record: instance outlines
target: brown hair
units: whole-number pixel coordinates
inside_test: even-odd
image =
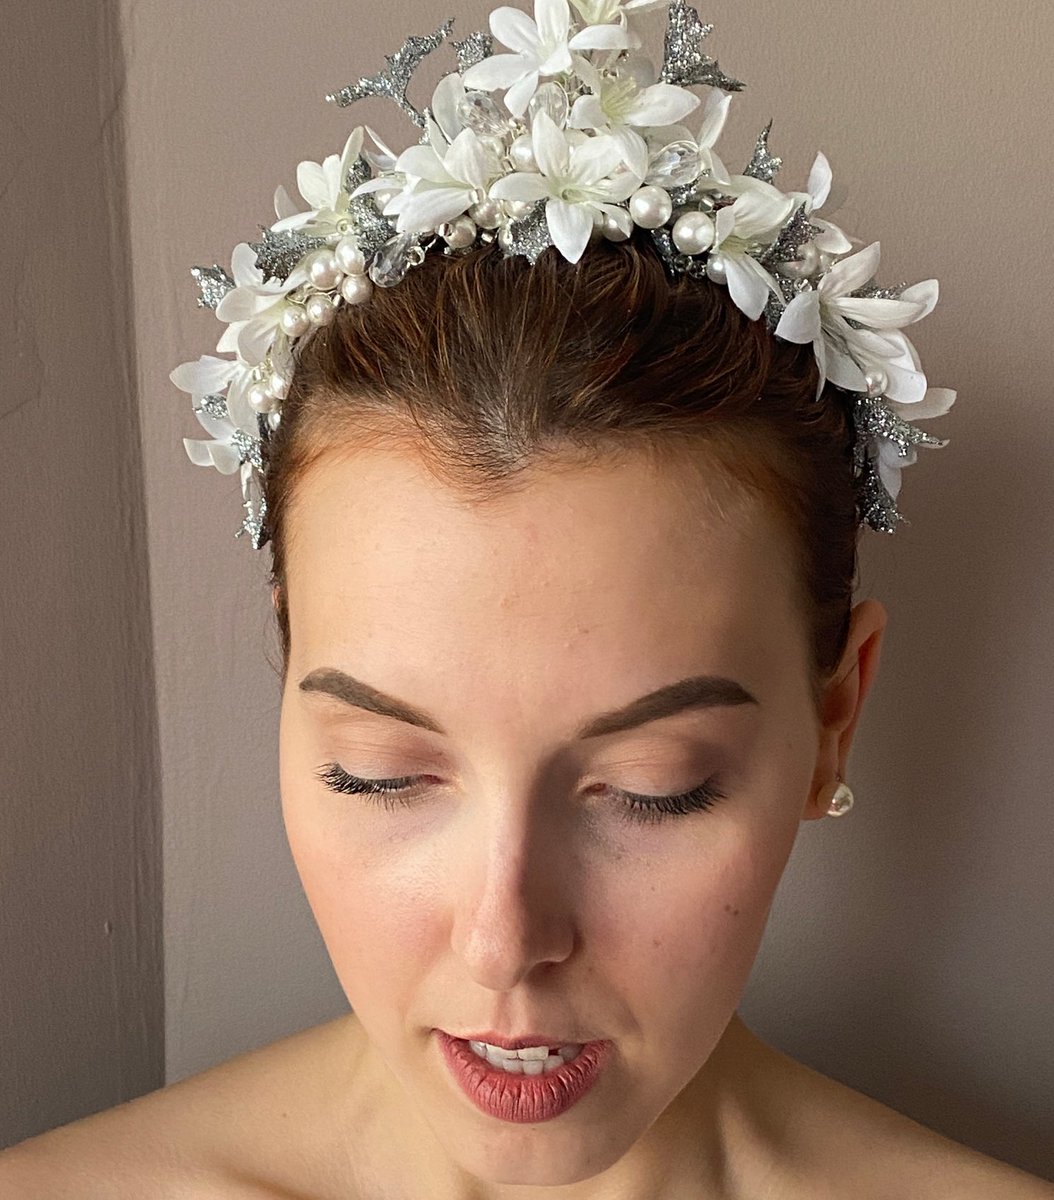
[[[735,306],[726,288],[705,278],[669,277],[648,234],[637,230],[629,243],[596,242],[575,265],[548,247],[533,266],[523,257],[506,257],[495,243],[455,257],[432,251],[394,288],[377,288],[365,304],[339,307],[335,321],[298,344],[296,372],[278,426],[265,443],[265,494],[284,682],[289,663],[290,631],[286,582],[287,516],[298,482],[319,456],[376,440],[389,444],[409,441],[443,482],[479,500],[513,489],[522,471],[549,458],[708,446],[734,479],[768,501],[800,548],[800,589],[811,635],[812,696],[835,669],[845,648],[856,570],[858,523],[852,467],[852,426],[844,399],[829,385],[817,401],[818,370],[811,348],[775,339],[761,318],[753,322]]]

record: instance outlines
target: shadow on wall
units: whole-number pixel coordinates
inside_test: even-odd
[[[121,110],[123,60],[114,5],[43,5],[33,0],[14,0],[3,9],[10,48],[2,78],[5,150],[0,159],[8,275],[18,281],[0,294],[0,316],[6,336],[0,430],[5,460],[0,476],[0,671],[6,700],[0,740],[0,1148],[152,1091],[163,1083],[160,790],[138,411],[135,394]],[[64,236],[44,236],[46,196],[72,198]]]

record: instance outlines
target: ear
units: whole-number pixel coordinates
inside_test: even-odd
[[[866,599],[852,609],[846,649],[838,666],[821,695],[819,741],[816,766],[809,795],[801,819],[816,819],[827,815],[818,799],[837,776],[844,780],[852,740],[868,693],[877,674],[882,638],[889,618],[884,606],[876,600]]]

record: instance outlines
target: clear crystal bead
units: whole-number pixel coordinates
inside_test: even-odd
[[[649,162],[649,172],[644,181],[646,185],[656,185],[668,188],[682,186],[694,181],[700,173],[701,158],[697,147],[691,141],[679,140],[670,143],[652,155]]]
[[[549,82],[538,88],[528,105],[528,111],[532,120],[539,110],[544,110],[559,128],[564,127],[569,111],[567,96],[563,88],[557,82]]]
[[[505,132],[508,118],[504,116],[493,98],[488,93],[477,91],[469,91],[457,104],[457,114],[463,126],[468,128],[480,135],[501,135]]]
[[[382,287],[394,287],[404,279],[411,265],[410,247],[416,244],[416,235],[410,232],[399,234],[385,242],[378,250],[369,268],[369,274],[374,283]]]

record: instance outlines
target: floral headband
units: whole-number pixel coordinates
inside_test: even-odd
[[[296,344],[332,321],[339,305],[367,303],[375,287],[395,287],[434,247],[451,256],[496,240],[506,255],[522,254],[533,264],[549,245],[575,264],[593,240],[626,241],[636,225],[648,230],[670,275],[704,276],[727,287],[734,304],[753,321],[763,316],[774,337],[813,347],[819,370],[818,398],[826,380],[846,393],[854,430],[854,465],[860,522],[890,534],[903,518],[896,506],[903,467],[915,463],[918,445],[946,445],[908,422],[946,414],[957,396],[954,390],[928,387],[917,352],[901,329],[930,313],[938,300],[938,280],[885,288],[876,285],[880,243],[859,249],[839,227],[815,215],[830,194],[831,170],[825,155],[817,153],[804,192],[783,192],[771,183],[783,161],[768,152],[769,121],[743,174],[730,175],[714,150],[734,93],[744,87],[701,51],[711,29],[684,0],[669,3],[661,70],[640,52],[639,17],[661,0],[571,0],[581,24],[574,23],[567,0],[535,0],[534,19],[512,6],[493,10],[489,29],[452,43],[460,69],[442,78],[423,114],[405,94],[414,71],[451,34],[453,19],[427,37],[409,37],[381,71],[325,97],[343,107],[367,96],[386,95],[422,130],[420,142],[395,155],[367,126],[354,128],[340,154],[298,164],[297,185],[308,211],[300,211],[281,185],[274,195],[277,222],[261,229],[262,241],[235,246],[230,274],[218,265],[192,268],[205,306],[227,325],[216,349],[233,357],[204,356],[175,368],[169,378],[194,399],[194,412],[211,440],[183,440],[192,463],[240,475],[246,517],[235,536],[248,532],[255,550],[269,542],[263,489],[263,446],[278,423],[293,375]],[[681,122],[701,109],[695,132]],[[494,39],[512,52],[494,54]],[[705,102],[688,88],[706,87]],[[363,148],[367,130],[377,150]]]

